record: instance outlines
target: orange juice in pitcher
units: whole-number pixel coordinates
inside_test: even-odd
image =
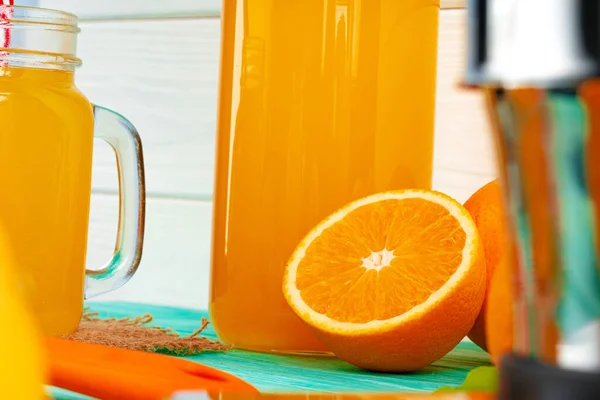
[[[224,0],[223,17],[221,75],[213,233],[212,271],[210,310],[212,321],[221,339],[240,348],[291,353],[309,353],[327,351],[285,303],[281,288],[283,271],[288,258],[303,236],[323,218],[348,202],[373,193],[394,189],[431,187],[433,144],[439,0]]]

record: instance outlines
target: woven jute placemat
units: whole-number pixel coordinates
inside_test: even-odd
[[[229,347],[219,342],[200,336],[209,323],[208,319],[202,318],[198,330],[188,336],[181,336],[173,330],[167,327],[152,326],[153,317],[149,313],[139,316],[123,318],[101,318],[98,313],[89,311],[86,307],[78,329],[72,334],[65,337],[66,339],[127,349],[183,356],[193,355],[206,351],[227,351]]]

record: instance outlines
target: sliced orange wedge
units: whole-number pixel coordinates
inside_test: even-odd
[[[419,190],[404,190],[380,193],[352,202],[325,219],[306,236],[295,250],[286,267],[283,286],[284,295],[296,314],[314,329],[319,338],[339,357],[357,366],[372,370],[400,372],[418,370],[442,357],[459,343],[471,329],[483,303],[486,288],[484,255],[476,226],[469,213],[455,200],[438,192]]]

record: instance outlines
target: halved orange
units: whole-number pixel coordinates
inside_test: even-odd
[[[442,193],[422,190],[402,190],[375,194],[350,203],[321,222],[297,246],[286,267],[283,286],[284,296],[298,316],[311,326],[327,347],[339,357],[359,367],[374,370],[396,372],[417,370],[439,359],[456,346],[470,330],[481,308],[486,288],[485,262],[479,234],[472,218],[462,205]]]

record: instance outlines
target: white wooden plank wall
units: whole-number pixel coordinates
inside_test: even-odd
[[[117,110],[130,118],[140,131],[145,151],[148,195],[146,238],[143,261],[138,274],[123,288],[102,298],[198,307],[207,307],[211,224],[211,202],[216,118],[220,23],[219,18],[220,2],[215,0],[128,1],[30,0],[43,6],[75,12],[82,17],[79,52],[85,63],[77,78],[78,85],[92,101]],[[461,201],[496,175],[487,123],[479,95],[456,88],[462,73],[465,34],[463,0],[444,0],[441,14],[435,168],[434,184],[436,189],[446,192]],[[88,261],[93,266],[99,266],[111,255],[116,227],[118,206],[116,171],[113,154],[105,145],[98,143],[95,154],[91,226]]]

